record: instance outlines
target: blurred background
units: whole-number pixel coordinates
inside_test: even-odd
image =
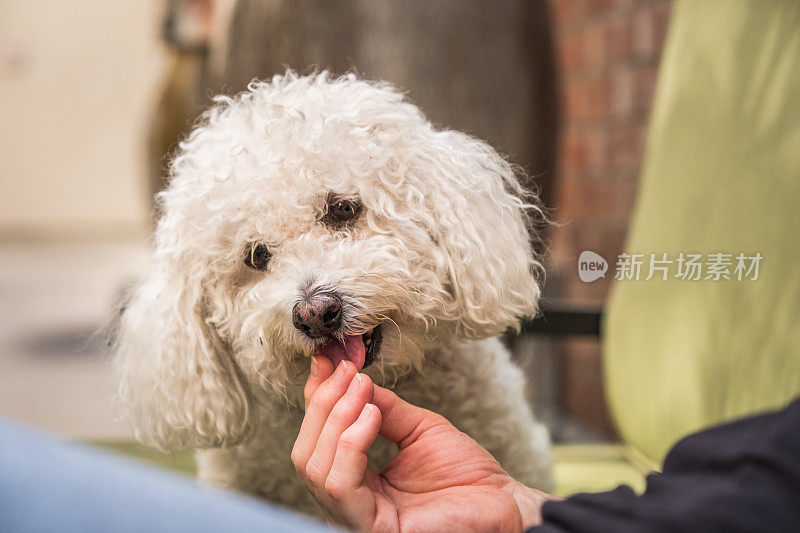
[[[612,259],[621,251],[635,195],[646,126],[670,9],[669,0],[506,0],[499,2],[451,0],[368,1],[282,0],[145,0],[137,2],[7,0],[0,3],[0,343],[0,414],[83,439],[100,440],[127,438],[127,429],[114,419],[104,328],[122,291],[134,281],[146,264],[153,218],[151,196],[161,188],[171,152],[215,94],[240,92],[252,78],[268,78],[289,66],[305,73],[316,68],[394,82],[437,124],[465,131],[488,141],[526,169],[558,224],[548,231],[546,300],[564,305],[597,310],[605,303],[610,278],[582,284],[576,273],[577,257],[585,249]],[[517,359],[529,373],[535,410],[550,423],[557,441],[613,439],[603,396],[600,344],[595,338],[560,341],[522,338],[513,342]]]

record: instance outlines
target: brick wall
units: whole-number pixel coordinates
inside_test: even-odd
[[[553,233],[548,269],[555,285],[550,294],[576,304],[601,305],[605,302],[611,277],[591,283],[582,283],[577,276],[577,258],[582,250],[594,250],[613,264],[622,249],[636,190],[636,183],[643,153],[645,132],[670,10],[669,0],[549,0],[557,53],[561,102],[560,146],[553,216],[560,225]],[[610,425],[602,397],[600,347],[596,341],[580,340],[562,345],[562,406],[570,413],[597,429],[610,432]]]

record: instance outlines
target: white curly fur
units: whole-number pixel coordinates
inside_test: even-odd
[[[378,361],[365,370],[376,382],[390,386],[409,401],[439,412],[491,451],[509,473],[528,484],[547,489],[550,483],[547,432],[533,418],[524,398],[524,380],[496,336],[536,311],[540,266],[530,246],[526,210],[535,209],[519,184],[511,165],[485,143],[459,132],[435,129],[415,106],[389,85],[358,80],[353,74],[333,80],[325,73],[300,78],[290,71],[267,82],[254,82],[236,98],[220,96],[188,138],[172,163],[170,187],[160,195],[162,214],[156,234],[156,247],[149,274],[135,292],[121,319],[114,356],[120,373],[120,395],[139,439],[166,449],[198,447],[199,477],[314,513],[317,508],[294,474],[289,454],[303,416],[302,386],[318,342],[292,327],[292,308],[302,292],[322,288],[337,291],[343,297],[344,333],[357,334],[381,322],[384,338]],[[346,230],[331,229],[320,221],[329,193],[359,198],[365,208],[357,222]],[[254,241],[266,244],[273,255],[267,271],[249,270],[243,263],[243,254]],[[372,464],[379,466],[395,453],[392,445],[381,440],[371,450]]]

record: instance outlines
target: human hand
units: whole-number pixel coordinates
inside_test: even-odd
[[[370,532],[433,531],[521,531],[540,522],[541,506],[551,496],[526,487],[509,476],[486,450],[439,415],[407,403],[392,392],[374,384],[349,361],[342,362],[334,373],[332,362],[325,357],[315,356],[305,391],[306,413],[292,453],[292,460],[300,477],[320,504],[329,521]],[[366,452],[379,434],[399,445],[399,454],[378,474],[368,467]]]

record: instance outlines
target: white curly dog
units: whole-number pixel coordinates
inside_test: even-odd
[[[139,439],[165,449],[195,447],[200,479],[256,495],[315,514],[320,514],[295,472],[289,456],[303,417],[303,388],[312,353],[326,354],[335,364],[348,358],[378,383],[390,387],[406,400],[440,413],[490,451],[506,471],[524,483],[546,490],[550,487],[549,439],[545,428],[534,419],[525,399],[523,377],[496,336],[535,312],[540,292],[537,282],[541,267],[530,245],[527,223],[535,199],[526,195],[511,166],[486,143],[459,132],[435,129],[416,107],[388,84],[363,82],[351,74],[334,80],[325,73],[300,78],[290,71],[267,82],[254,82],[236,98],[218,97],[172,162],[170,187],[159,195],[162,209],[150,272],[134,292],[120,321],[115,350],[122,401]],[[380,438],[370,451],[371,465],[381,468],[396,452],[396,446]]]

